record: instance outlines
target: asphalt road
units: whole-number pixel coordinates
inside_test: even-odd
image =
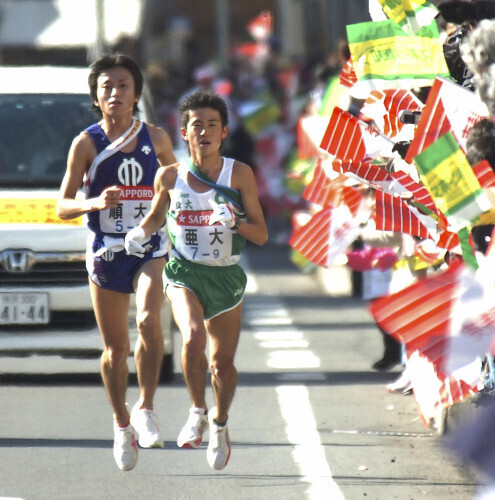
[[[331,298],[316,275],[303,274],[290,263],[287,246],[276,244],[276,237],[263,248],[248,247],[245,263],[250,273],[249,290],[245,300],[244,325],[236,362],[239,373],[239,382],[228,425],[234,450],[226,470],[213,472],[206,463],[206,443],[200,450],[181,450],[175,444],[176,437],[187,416],[189,402],[178,363],[180,336],[175,332],[175,381],[158,388],[155,406],[166,442],[164,450],[141,450],[136,468],[124,474],[113,463],[111,411],[98,374],[98,360],[64,360],[52,357],[0,358],[0,497],[31,499],[237,499],[342,499],[466,500],[474,498],[482,478],[445,449],[442,438],[432,429],[425,429],[419,417],[414,397],[387,393],[385,385],[399,376],[399,370],[387,374],[373,372],[369,367],[381,354],[381,338],[362,301],[344,296]],[[132,406],[138,396],[138,387],[131,381],[127,399]],[[207,400],[213,401],[210,388]]]

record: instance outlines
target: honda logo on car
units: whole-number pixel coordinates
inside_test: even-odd
[[[26,272],[30,270],[34,260],[34,256],[32,252],[28,250],[5,250],[0,253],[0,261],[5,269],[6,271],[14,273]]]

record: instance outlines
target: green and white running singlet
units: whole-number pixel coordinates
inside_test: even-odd
[[[237,306],[242,300],[247,280],[244,272],[237,264],[246,239],[219,223],[208,225],[212,210],[209,200],[213,200],[217,203],[228,203],[214,188],[202,193],[195,192],[187,183],[187,176],[189,169],[185,161],[180,161],[176,182],[170,193],[170,203],[167,215],[167,227],[173,247],[171,253],[173,258],[165,266],[165,275],[169,283],[187,288],[193,292],[203,305],[205,319],[210,319]],[[231,187],[231,179],[234,160],[229,158],[223,158],[223,167],[217,180],[218,184]]]
[[[180,161],[176,182],[170,194],[171,199],[167,216],[167,226],[173,247],[172,256],[209,266],[225,266],[237,263],[240,258],[240,254],[245,244],[245,239],[235,232],[219,223],[209,226],[209,220],[212,213],[212,208],[208,200],[213,200],[217,203],[228,203],[214,188],[203,193],[199,193],[190,188],[187,182],[188,167],[185,161]],[[218,184],[231,187],[231,179],[234,160],[229,158],[224,158],[222,169],[217,181]]]

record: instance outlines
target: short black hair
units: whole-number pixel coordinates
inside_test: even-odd
[[[144,82],[143,76],[138,66],[132,58],[122,54],[106,54],[91,64],[90,69],[91,70],[88,79],[88,83],[92,100],[92,106],[94,111],[101,117],[102,113],[100,108],[93,103],[97,100],[97,82],[100,74],[107,70],[117,67],[121,67],[127,69],[131,74],[133,78],[135,86],[135,93],[137,97],[141,96]],[[136,102],[133,111],[134,116],[138,113],[138,106]]]
[[[493,170],[495,171],[495,124],[490,118],[483,118],[472,127],[468,135],[466,145],[466,156],[471,165],[474,166],[482,160],[487,160],[490,164]]]
[[[219,112],[221,120],[222,127],[228,126],[228,110],[225,101],[217,94],[213,92],[205,90],[198,90],[186,96],[181,102],[179,107],[180,123],[182,129],[186,127],[190,117],[190,111],[202,108],[211,108]]]

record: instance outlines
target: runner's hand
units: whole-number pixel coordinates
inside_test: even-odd
[[[133,255],[142,259],[146,250],[142,244],[147,242],[150,239],[145,234],[143,229],[139,225],[130,231],[126,234],[124,246],[126,251],[128,255]]]
[[[212,200],[208,200],[213,210],[209,220],[209,224],[212,225],[218,222],[227,227],[228,228],[233,228],[236,224],[236,217],[234,213],[232,208],[227,204],[217,204]]]

